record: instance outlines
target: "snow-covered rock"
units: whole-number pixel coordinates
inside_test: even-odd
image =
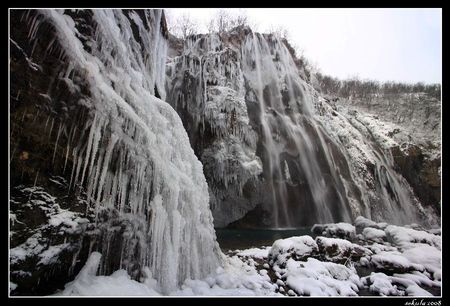
[[[318,235],[335,238],[347,239],[349,240],[354,239],[356,235],[356,231],[355,227],[351,224],[340,222],[341,223],[320,224],[316,224],[312,227],[311,231]]]
[[[349,260],[358,261],[361,257],[372,254],[370,250],[362,246],[353,243],[347,240],[336,238],[319,237],[316,237],[316,241],[320,254],[326,258],[326,260],[343,263]]]
[[[362,233],[362,234],[365,239],[372,241],[379,242],[383,241],[386,237],[386,235],[385,231],[374,228],[369,227],[365,227]]]
[[[285,266],[288,259],[292,258],[295,260],[304,260],[311,256],[316,255],[318,251],[318,247],[315,241],[309,236],[301,236],[297,237],[293,237],[285,239],[280,239],[275,241],[270,250],[268,256],[268,260],[270,265]]]
[[[354,268],[349,268],[343,265],[327,262],[322,262],[313,258],[308,258],[307,261],[296,261],[290,258],[287,262],[285,276],[286,280],[286,284],[295,290],[298,295],[319,296],[356,296],[359,288],[362,284]]]

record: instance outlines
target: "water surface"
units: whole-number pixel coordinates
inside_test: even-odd
[[[259,248],[265,246],[271,246],[275,240],[288,238],[294,236],[310,235],[315,239],[315,235],[311,232],[311,227],[303,227],[305,228],[282,229],[229,229],[217,228],[216,231],[217,240],[223,252],[231,250],[241,249],[240,250],[257,247]]]

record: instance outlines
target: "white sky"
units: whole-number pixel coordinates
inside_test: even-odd
[[[411,82],[440,83],[442,74],[442,9],[434,9],[302,9],[295,8],[283,9],[271,8],[261,9],[228,9],[229,13],[245,12],[251,22],[256,23],[258,31],[263,32],[272,26],[281,26],[287,29],[291,37],[290,41],[304,51],[304,55],[318,67],[323,73],[341,78],[356,76],[383,81],[391,80],[396,81]],[[218,9],[166,9],[170,19],[184,14],[188,14],[199,23],[199,32],[206,32],[206,24]]]

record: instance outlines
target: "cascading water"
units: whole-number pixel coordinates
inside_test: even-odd
[[[385,157],[386,153],[377,151],[379,146],[350,123],[349,119],[342,116],[321,100],[317,92],[302,77],[288,49],[280,39],[272,35],[254,33],[248,28],[238,28],[228,33],[191,36],[186,39],[183,50],[168,62],[168,76],[166,86],[168,93],[168,101],[179,113],[190,136],[191,142],[203,164],[214,204],[212,208],[217,226],[224,226],[243,217],[257,207],[261,207],[270,214],[259,213],[249,218],[254,226],[273,227],[293,227],[332,222],[349,222],[359,214],[396,223],[419,222],[425,214],[408,186]],[[243,159],[239,151],[246,151],[260,170],[248,173],[245,166],[247,159]],[[237,134],[229,125],[223,124],[218,128],[217,122],[231,122],[237,115],[241,119]],[[238,140],[242,147],[238,150],[232,150]],[[348,135],[339,135],[340,124]],[[371,174],[369,164],[375,165],[376,173]],[[240,104],[245,100],[245,107],[237,108],[231,105]],[[349,145],[347,137],[351,137],[353,146]],[[366,150],[358,152],[362,146]],[[230,105],[228,108],[218,105]]]
[[[163,293],[171,292],[187,278],[202,278],[215,270],[220,264],[221,253],[215,238],[207,186],[201,164],[195,156],[180,118],[170,105],[154,96],[165,97],[164,84],[167,43],[163,28],[164,23],[162,10],[88,10],[41,10],[32,14],[25,12],[23,18],[29,18],[32,42],[36,45],[43,32],[36,35],[43,23],[52,25],[55,38],[46,50],[61,49],[60,58],[68,69],[54,76],[57,82],[63,76],[72,93],[77,93],[79,98],[71,107],[73,117],[77,116],[74,110],[81,107],[84,120],[67,127],[64,122],[59,126],[58,139],[61,133],[67,136],[66,158],[71,157],[73,166],[69,174],[71,189],[81,189],[85,191],[91,207],[95,212],[98,231],[97,251],[103,254],[99,273],[108,274],[123,267],[135,278],[139,278],[148,266],[153,277],[159,281]]]
[[[382,217],[389,222],[403,225],[417,222],[419,213],[416,208],[422,209],[411,189],[404,178],[396,172],[394,170],[391,152],[381,151],[371,131],[360,122],[357,122],[361,125],[353,124],[354,127],[360,130],[366,140],[366,143],[369,147],[373,157],[375,166],[375,175],[377,192],[383,202],[383,209],[390,213]]]
[[[276,37],[270,36],[266,38],[262,35],[253,33],[244,43],[242,51],[244,75],[251,85],[249,86],[257,92],[256,98],[260,108],[260,119],[266,159],[265,177],[271,187],[273,195],[274,214],[276,227],[290,227],[298,224],[289,209],[287,195],[288,195],[286,177],[283,178],[283,166],[289,170],[289,164],[286,159],[281,156],[283,152],[293,152],[290,157],[298,162],[299,171],[304,175],[315,206],[315,222],[332,222],[334,218],[330,203],[335,202],[338,209],[341,213],[340,220],[350,221],[350,216],[345,197],[340,191],[336,189],[335,198],[331,196],[330,186],[327,182],[318,160],[320,156],[317,151],[325,149],[312,141],[308,128],[312,129],[313,135],[321,135],[312,116],[313,105],[305,86],[287,49]],[[332,163],[329,156],[324,154],[328,165]],[[333,168],[328,170],[337,178]],[[287,147],[293,146],[293,150]]]

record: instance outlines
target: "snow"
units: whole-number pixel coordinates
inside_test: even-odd
[[[395,245],[395,250],[388,245],[360,246],[344,239],[303,236],[277,240],[271,248],[242,250],[231,258],[221,254],[215,235],[209,203],[210,199],[204,172],[211,170],[225,189],[232,183],[241,191],[245,181],[259,177],[264,166],[256,154],[258,136],[249,124],[247,104],[256,103],[260,110],[259,117],[270,177],[292,179],[290,165],[281,157],[290,141],[299,157],[298,167],[304,174],[316,208],[318,222],[335,222],[326,192],[328,181],[319,165],[316,143],[307,130],[313,130],[323,151],[334,183],[343,187],[336,199],[342,221],[351,221],[351,216],[360,214],[398,223],[415,222],[426,213],[404,178],[395,171],[390,156],[382,151],[399,144],[388,135],[396,126],[386,125],[375,117],[350,111],[344,107],[333,112],[300,77],[293,61],[284,45],[276,38],[253,33],[246,37],[241,49],[225,48],[217,35],[186,41],[186,56],[175,58],[171,64],[170,80],[176,79],[176,73],[187,73],[194,79],[202,73],[193,97],[174,100],[186,106],[198,126],[205,119],[218,139],[204,152],[212,161],[203,167],[195,155],[180,118],[171,106],[155,96],[157,87],[161,99],[165,99],[165,56],[167,44],[160,31],[162,11],[147,11],[145,19],[151,23],[150,30],[135,12],[129,13],[134,26],[122,12],[113,10],[94,10],[95,37],[89,42],[91,51],[85,50],[75,21],[61,10],[42,10],[39,14],[52,24],[63,50],[61,55],[68,63],[67,76],[74,70],[84,76],[91,96],[80,100],[79,105],[86,107],[89,118],[83,127],[87,134],[86,142],[68,144],[73,163],[70,188],[83,184],[87,186],[88,201],[97,214],[114,208],[120,221],[128,221],[137,228],[123,235],[120,269],[107,276],[101,275],[102,255],[93,251],[82,271],[57,295],[213,295],[279,295],[286,290],[288,295],[355,296],[365,282],[373,292],[384,295],[427,294],[418,284],[439,286],[441,278],[441,237],[419,230],[379,223],[360,217],[356,219],[357,227],[363,227],[362,237],[380,242],[384,237]],[[11,264],[26,260],[27,256],[38,255],[42,265],[54,262],[67,244],[44,247],[37,233],[10,251]],[[49,226],[66,228],[69,233],[85,221],[75,213],[59,208],[54,197],[45,194],[42,188],[34,187],[27,190],[44,198],[30,201],[30,205],[41,206],[51,202]],[[352,178],[362,196],[361,203],[350,195],[348,210],[345,200],[349,187],[338,171],[325,140],[334,142],[344,153]],[[364,256],[362,261],[383,269],[398,268],[409,272],[392,276],[375,272],[361,281],[351,261],[348,266],[328,261],[345,258],[349,256]],[[268,180],[276,209],[274,215],[276,225],[290,225],[293,221],[287,210],[287,188],[275,180]],[[347,223],[320,224],[326,235],[354,238],[356,227]],[[278,280],[275,285],[270,279],[267,265],[262,271],[254,259],[268,260]],[[132,263],[136,263],[145,275],[139,282],[131,279]],[[106,254],[117,250],[108,248],[113,238],[111,234],[99,249]],[[29,39],[34,37],[42,20],[33,19]],[[74,93],[81,89],[66,76],[64,81]],[[324,262],[312,257],[325,249]],[[134,39],[136,28],[144,48]],[[203,58],[198,55],[205,48],[211,52]],[[62,129],[59,125],[53,156]],[[242,57],[242,61],[228,60],[234,56]],[[252,88],[246,96],[244,83]],[[368,165],[373,166],[374,176],[368,172]],[[406,287],[403,292],[394,283]],[[184,69],[175,70],[180,62]]]
[[[270,282],[270,278],[266,275],[262,275],[257,272],[255,268],[244,263],[235,257],[229,258],[223,270],[219,270],[217,274],[202,281],[187,281],[182,287],[182,289],[171,294],[176,296],[183,295],[195,295],[218,296],[256,296],[277,295],[275,292],[276,286]]]
[[[17,288],[17,284],[13,283],[14,282],[9,282],[9,286],[10,290],[11,291],[15,290]]]
[[[319,251],[316,242],[309,236],[300,236],[298,237],[293,237],[285,239],[280,239],[275,241],[272,246],[268,254],[269,264],[274,265],[285,265],[287,261],[290,257],[298,258],[302,258],[310,255]]]
[[[434,247],[430,246],[426,244],[416,244],[403,251],[402,255],[406,258],[412,263],[419,264],[432,273],[433,273],[433,278],[437,280],[441,280],[442,267],[441,264],[442,258],[442,254],[440,250]]]
[[[355,270],[342,265],[328,262],[322,262],[313,258],[309,258],[306,262],[289,259],[286,266],[286,284],[295,290],[297,294],[301,295],[318,296],[335,296],[339,295],[346,296],[356,296],[359,290],[358,287],[363,285]]]
[[[271,247],[266,247],[264,248],[252,248],[241,251],[239,251],[236,255],[240,256],[244,256],[256,258],[261,259],[267,258]]]
[[[441,249],[442,240],[440,236],[425,232],[426,231],[420,231],[410,228],[403,227],[392,225],[390,225],[385,228],[386,235],[387,233],[388,240],[392,240],[393,243],[402,247],[408,247],[412,243],[425,243],[435,247],[439,250]]]
[[[362,216],[358,216],[355,220],[354,222],[356,227],[359,228],[363,229],[367,227],[369,227],[378,228],[378,227],[377,223],[369,219]]]
[[[381,241],[385,239],[386,235],[385,231],[369,227],[365,227],[362,233],[365,239],[375,241]]]
[[[370,284],[369,288],[371,292],[377,293],[383,296],[394,295],[403,295],[401,291],[397,289],[397,286],[392,284],[388,276],[383,273],[378,273],[372,272],[371,275],[365,278],[365,281]]]
[[[370,284],[369,289],[373,292],[385,296],[391,295],[396,296],[404,296],[402,295],[424,297],[433,296],[431,293],[422,288],[417,285],[422,283],[413,277],[416,275],[410,274],[406,274],[389,276],[383,273],[378,273],[372,272],[370,276],[363,278],[363,282]],[[435,285],[428,282],[424,282],[428,285]],[[402,286],[405,289],[400,289],[398,285]]]
[[[61,292],[56,293],[55,295],[72,296],[156,296],[160,295],[160,294],[144,283],[142,283],[132,280],[125,270],[118,270],[109,276],[96,276],[96,272],[100,264],[101,254],[97,252],[92,252],[88,260],[73,282],[66,284],[65,289]]]
[[[421,271],[425,270],[423,266],[419,264],[415,264],[410,261],[400,252],[393,251],[391,252],[382,252],[375,254],[371,256],[371,264],[378,268],[407,271],[412,270],[416,270]]]
[[[40,233],[37,233],[28,238],[25,242],[18,246],[10,249],[10,264],[15,264],[21,261],[24,261],[27,257],[35,255],[40,253],[46,248],[38,241],[41,237]]]
[[[76,230],[79,224],[79,223],[74,221],[75,218],[76,220],[76,213],[66,210],[61,210],[60,212],[51,216],[48,222],[51,226],[56,227],[62,225],[72,230],[72,231]],[[78,220],[85,221],[89,221],[88,220],[83,218],[83,220],[80,217]]]
[[[39,264],[46,265],[56,262],[58,256],[63,250],[69,246],[69,245],[70,244],[67,243],[63,244],[51,246],[46,250],[43,252],[39,254],[40,260],[38,263],[39,266]]]
[[[182,296],[351,296],[357,296],[362,288],[368,288],[373,294],[404,296],[431,296],[426,287],[441,288],[440,262],[440,250],[427,244],[411,242],[406,249],[393,246],[385,241],[364,246],[357,245],[344,239],[322,237],[298,236],[275,241],[271,247],[252,248],[244,250],[236,250],[223,258],[223,265],[205,277],[196,279],[187,279],[177,288],[169,292],[163,292],[159,282],[153,278],[149,267],[144,268],[144,276],[139,282],[132,280],[125,270],[119,270],[108,276],[97,276],[101,254],[93,252],[85,266],[73,282],[67,285],[65,290],[59,295],[137,295],[152,296],[159,295]],[[356,265],[370,266],[379,270],[361,278],[357,272]],[[355,255],[364,256],[358,261],[345,260],[344,264],[331,261],[346,253],[344,258]],[[323,247],[333,249],[335,253],[329,258]],[[121,282],[124,288],[117,288]]]
[[[390,148],[395,145],[400,145],[389,137],[393,127],[385,122],[377,120],[361,111],[356,111],[344,103],[337,104],[335,109],[323,99],[319,97],[316,101],[318,119],[326,132],[337,144],[344,154],[349,168],[352,181],[360,191],[361,199],[356,198],[350,202],[353,215],[359,215],[379,221],[386,221],[393,224],[408,224],[413,222],[434,225],[439,218],[433,211],[421,205],[407,181],[396,170],[393,164]],[[364,220],[360,218],[356,224],[358,228],[368,226],[380,228],[374,224],[364,224]],[[349,198],[354,197],[350,193]]]
[[[314,233],[317,233],[321,235],[332,237],[347,238],[351,239],[355,237],[356,236],[356,232],[355,228],[356,227],[351,224],[342,222],[338,223],[320,224],[316,224],[312,227],[311,231]]]
[[[371,255],[372,253],[369,249],[344,239],[320,237],[316,237],[316,242],[318,246],[320,251],[324,253],[324,255],[327,259],[332,261],[337,260],[347,259],[349,257],[361,257],[365,255]]]
[[[258,273],[254,267],[240,260],[237,256],[227,258],[224,268],[219,268],[211,275],[203,279],[199,279],[195,280],[189,279],[184,282],[180,288],[168,293],[172,296],[243,296],[268,295],[278,295],[275,293],[276,285],[270,283],[267,273]],[[141,296],[157,296],[161,295],[161,289],[158,285],[156,280],[152,278],[151,273],[149,269],[143,269],[148,273],[141,282],[133,281],[125,270],[119,270],[108,276],[96,276],[102,254],[97,252],[93,252],[84,266],[73,282],[67,284],[64,290],[54,295],[95,296],[122,296],[126,295]]]

